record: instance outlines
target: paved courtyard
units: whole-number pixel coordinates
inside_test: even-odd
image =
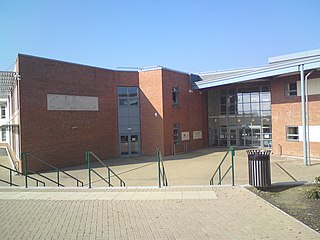
[[[0,239],[320,239],[320,234],[269,204],[240,185],[247,185],[247,159],[245,150],[236,150],[235,167],[236,186],[230,186],[230,174],[223,183],[229,186],[208,186],[209,180],[225,153],[222,149],[207,149],[164,158],[170,188],[157,188],[157,163],[154,157],[144,157],[109,160],[105,161],[126,183],[126,188],[105,188],[104,182],[97,178],[93,179],[93,189],[87,189],[88,179],[86,165],[82,165],[67,169],[69,173],[83,180],[85,184],[84,188],[71,187],[63,188],[48,187],[44,188],[34,188],[30,179],[30,188],[18,187],[9,187],[1,182],[0,193]],[[281,158],[272,157],[272,183],[285,183],[299,181],[311,181],[320,173],[320,162],[314,161],[312,166],[303,166],[301,159]],[[61,176],[61,182],[67,186],[76,186],[72,179]],[[23,187],[24,177],[13,175],[13,181]],[[6,156],[0,156],[0,164],[11,166]],[[105,170],[94,162],[93,167],[103,175]],[[8,178],[8,172],[0,168],[0,178]],[[224,170],[229,166],[230,160],[228,156]],[[47,176],[55,177],[56,173],[46,173]],[[116,185],[116,180],[112,177],[112,182]]]
[[[164,164],[170,186],[208,185],[211,177],[225,154],[225,149],[218,149],[210,148],[196,151],[185,154],[164,157]],[[158,186],[157,162],[155,156],[146,156],[144,157],[122,158],[107,160],[103,161],[116,173],[124,180],[127,186]],[[271,175],[273,183],[284,183],[300,181],[305,182],[310,182],[314,180],[316,176],[319,176],[320,170],[320,160],[312,160],[312,166],[303,166],[303,160],[299,158],[281,157],[271,156]],[[248,184],[248,167],[246,150],[236,149],[235,164],[235,185],[244,185]],[[70,168],[64,170],[83,181],[85,186],[88,187],[88,173],[87,164],[77,166]],[[71,187],[76,185],[76,181],[65,175],[61,174],[60,179],[63,185]],[[92,174],[92,187],[107,187],[106,183],[94,174]],[[91,166],[104,177],[107,177],[107,171],[96,162]],[[12,180],[20,186],[24,186],[24,177],[14,175]],[[229,154],[222,166],[222,173],[224,173],[231,163],[231,158]],[[8,171],[0,168],[0,178],[9,181],[9,175]],[[225,185],[231,184],[231,174],[229,171],[222,183]],[[0,156],[0,164],[11,166],[6,156]],[[56,186],[55,184],[44,179],[38,176],[33,176],[46,182],[46,186]],[[56,172],[47,173],[45,174],[56,181]],[[112,176],[111,181],[115,186],[119,186],[119,181]],[[29,179],[29,184],[35,187],[35,181]],[[0,182],[0,186],[6,186],[8,185]],[[213,182],[217,183],[218,178],[216,177]]]
[[[0,188],[0,239],[7,239],[319,239],[320,235],[288,215],[283,213],[252,193],[242,187],[210,187],[174,187],[162,189],[154,188],[94,189],[90,190],[77,188],[69,189],[48,189]]]

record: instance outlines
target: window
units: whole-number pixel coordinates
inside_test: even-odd
[[[179,105],[179,88],[177,87],[173,87],[172,90],[172,97],[173,107],[178,107]]]
[[[293,83],[288,83],[286,87],[286,95],[289,96],[297,96],[297,83],[295,82],[291,82]]]
[[[6,117],[6,115],[5,106],[1,106],[1,119],[5,119]]]
[[[287,140],[290,141],[299,141],[299,131],[297,126],[288,126],[286,130]]]
[[[174,144],[178,144],[180,141],[180,125],[179,123],[175,123],[173,127],[173,136]]]
[[[2,142],[5,142],[6,140],[6,128],[2,128],[1,131],[2,135],[1,133],[1,138]]]

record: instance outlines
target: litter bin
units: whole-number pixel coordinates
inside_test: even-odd
[[[248,157],[249,175],[249,184],[255,187],[259,188],[263,188],[271,185],[271,178],[270,159],[270,155],[271,151],[269,150],[248,150],[247,153]]]

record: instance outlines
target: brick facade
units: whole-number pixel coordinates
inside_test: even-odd
[[[119,157],[118,135],[117,100],[116,87],[124,87],[135,86],[140,88],[141,155],[155,155],[157,148],[161,148],[165,155],[171,154],[173,139],[173,122],[181,122],[181,131],[191,131],[190,138],[192,139],[192,130],[201,130],[203,134],[202,140],[188,140],[188,151],[206,147],[207,137],[205,96],[198,91],[189,92],[190,88],[189,75],[161,69],[137,72],[131,71],[116,71],[58,61],[24,55],[19,55],[18,68],[21,77],[20,86],[20,106],[21,152],[30,152],[55,166],[64,167],[85,163],[85,152],[89,150],[94,152],[102,159],[114,158]],[[73,95],[80,96],[93,96],[98,97],[99,111],[47,111],[47,94]],[[172,86],[178,84],[181,89],[181,107],[177,109],[172,109]],[[28,163],[31,170],[46,170],[48,168],[30,159]]]
[[[286,138],[286,126],[302,126],[301,100],[301,96],[286,96],[285,92],[285,88],[288,83],[300,81],[300,74],[278,78],[271,81],[272,118],[273,146],[273,152],[278,155],[299,156],[303,156],[303,143],[301,142],[288,141]],[[309,125],[320,125],[320,95],[309,95]],[[311,157],[320,158],[320,142],[310,142],[310,153]],[[311,79],[320,77],[320,72],[315,72],[308,78]]]

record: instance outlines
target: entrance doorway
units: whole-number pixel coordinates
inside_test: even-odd
[[[118,119],[119,141],[119,153],[121,157],[140,155],[140,112],[139,108],[140,104],[139,99],[139,89],[136,87],[117,87],[118,99]]]
[[[123,156],[128,156],[139,155],[139,134],[129,134],[125,135],[121,135],[120,138],[120,155]]]

